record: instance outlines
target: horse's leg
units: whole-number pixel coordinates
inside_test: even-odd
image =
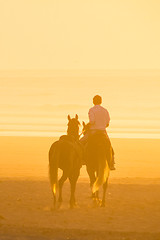
[[[89,176],[90,182],[90,184],[91,190],[94,183],[96,180],[95,172],[89,168],[87,166],[87,172]],[[95,198],[96,196],[96,194],[92,192],[92,198]]]
[[[92,190],[92,187],[95,181],[96,181],[96,177],[95,173],[92,169],[88,168],[87,167],[87,171],[90,179],[90,186]],[[93,192],[95,193],[92,192],[93,205],[95,208],[98,204],[99,206],[99,191]],[[97,171],[96,174],[98,175]]]
[[[103,185],[103,196],[102,200],[101,207],[105,207],[105,206],[106,192],[108,184],[108,178],[107,178],[105,183]]]
[[[53,208],[55,211],[56,207],[56,195],[57,194],[53,193]]]
[[[59,183],[59,191],[58,204],[59,202],[58,207],[62,206],[61,205],[62,201],[62,189],[63,185],[67,178],[68,177],[66,173],[63,171],[63,173],[58,183]]]
[[[72,207],[76,206],[75,195],[76,184],[80,173],[80,169],[76,169],[78,170],[75,170],[75,172],[71,174],[69,178],[71,189],[70,204],[70,208],[74,208]]]
[[[87,172],[89,176],[90,182],[90,186],[91,188],[96,180],[96,177],[94,171],[87,167]]]
[[[98,202],[99,202],[99,191],[96,191],[95,193],[95,197]],[[98,169],[96,172],[96,178],[98,178]]]

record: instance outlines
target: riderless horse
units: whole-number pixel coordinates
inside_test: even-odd
[[[78,115],[75,116],[75,118],[71,118],[68,114],[68,124],[67,135],[65,135],[61,136],[59,140],[53,143],[49,151],[49,173],[51,186],[53,194],[54,202],[54,208],[56,208],[56,197],[57,185],[59,189],[58,205],[60,206],[62,202],[62,188],[64,183],[67,179],[68,177],[70,184],[71,188],[70,203],[70,207],[73,208],[76,204],[75,198],[75,194],[76,184],[80,173],[80,169],[82,165],[82,161],[81,156],[82,158],[81,150],[82,150],[79,144],[79,126],[80,124],[78,120]],[[62,171],[62,175],[58,182],[58,169],[59,167]]]

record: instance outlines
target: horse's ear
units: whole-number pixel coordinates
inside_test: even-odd
[[[85,122],[83,120],[82,124],[84,128],[85,126]]]
[[[76,113],[75,117],[77,121],[78,119],[78,115]]]
[[[71,118],[70,115],[68,115],[68,119],[70,122]]]

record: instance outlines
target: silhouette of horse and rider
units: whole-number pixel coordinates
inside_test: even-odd
[[[53,143],[49,151],[49,172],[50,182],[53,194],[54,204],[55,209],[57,206],[56,191],[58,186],[59,191],[58,202],[58,206],[59,208],[62,202],[62,189],[63,185],[68,177],[70,184],[71,188],[70,201],[70,208],[74,208],[76,206],[75,193],[76,185],[80,172],[82,165],[86,165],[87,172],[89,176],[92,193],[92,197],[94,201],[104,208],[105,204],[105,199],[108,181],[109,174],[110,170],[115,170],[114,163],[114,152],[109,138],[105,128],[109,126],[110,118],[108,110],[101,106],[102,100],[101,96],[97,95],[93,98],[94,106],[89,109],[89,123],[87,124],[83,123],[83,128],[82,132],[84,136],[80,139],[79,130],[80,123],[78,119],[78,114],[72,119],[68,114],[68,122],[67,135],[62,135],[59,140]],[[99,187],[103,184],[103,195],[101,202],[98,195]],[[58,181],[58,168],[62,169],[62,176]]]

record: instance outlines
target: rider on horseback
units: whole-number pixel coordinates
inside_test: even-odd
[[[89,130],[80,140],[80,142],[85,146],[88,141],[89,136],[92,136],[96,134],[102,134],[106,139],[106,144],[107,148],[110,147],[112,152],[112,156],[108,162],[109,164],[110,170],[115,170],[114,163],[115,165],[114,158],[114,152],[112,146],[111,148],[111,143],[107,133],[106,130],[106,129],[109,125],[110,119],[109,113],[106,109],[101,106],[102,100],[101,96],[98,95],[94,96],[93,101],[94,106],[93,107],[89,109],[89,114],[88,112],[89,118]]]

